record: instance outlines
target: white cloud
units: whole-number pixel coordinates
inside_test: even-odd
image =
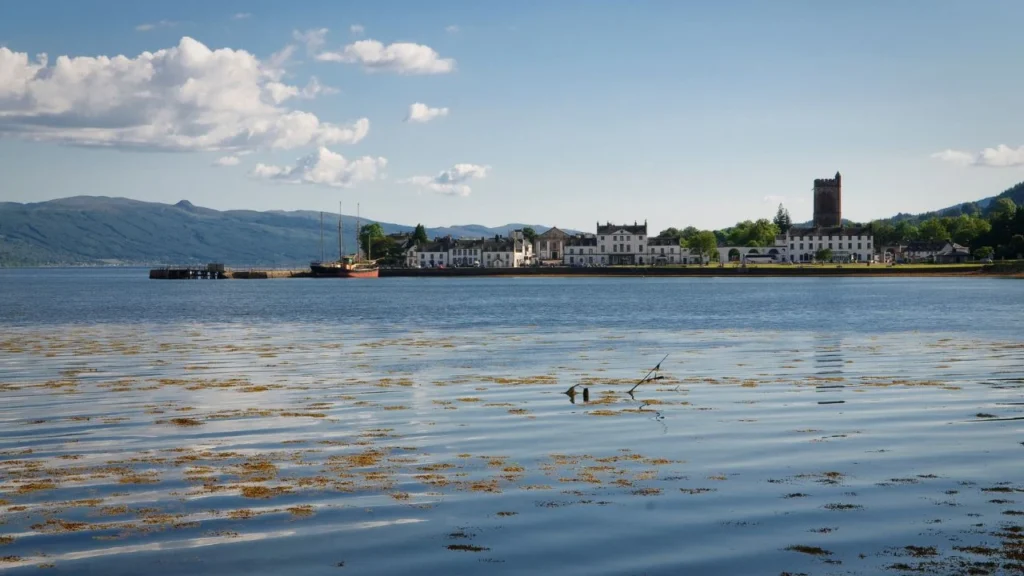
[[[354,24],[350,26],[350,33],[355,36],[361,36],[364,34],[365,30],[364,26],[358,24]]]
[[[213,164],[214,166],[225,167],[236,166],[241,162],[237,156],[225,156],[217,159]]]
[[[993,148],[987,148],[977,153],[949,149],[930,155],[933,157],[948,162],[965,166],[995,167],[999,168],[1024,166],[1024,146],[1013,148],[1003,144],[1001,144]]]
[[[458,25],[450,25],[445,28],[445,32],[452,34],[459,32],[460,29]]]
[[[176,26],[178,22],[163,20],[161,20],[155,23],[144,23],[136,26],[135,29],[137,31],[148,31],[152,30],[156,28],[163,28]]]
[[[340,155],[321,146],[316,152],[299,159],[295,166],[280,166],[258,163],[250,174],[255,177],[297,184],[317,184],[335,187],[348,187],[359,182],[376,180],[379,172],[387,166],[386,158],[365,156],[354,160],[349,160]]]
[[[345,126],[323,122],[312,113],[284,108],[281,103],[297,95],[309,96],[324,92],[317,81],[302,89],[279,82],[281,72],[245,51],[228,49],[212,50],[195,40],[184,36],[177,46],[132,57],[120,56],[77,57],[59,56],[51,66],[45,53],[30,61],[27,54],[0,47],[0,134],[78,145],[187,151],[202,150],[285,149],[311,145],[326,145],[358,142],[368,134],[369,122],[365,117]]]
[[[437,52],[428,46],[412,43],[394,43],[386,46],[377,40],[360,40],[346,46],[339,52],[321,52],[316,54],[315,59],[325,61],[361,64],[366,71],[374,72],[379,71],[394,72],[400,74],[440,74],[452,72],[455,68],[455,59],[440,58]]]
[[[328,31],[327,27],[318,29],[311,29],[304,32],[297,31],[293,31],[293,38],[306,46],[307,53],[312,54],[319,52],[326,42],[325,38]]]
[[[401,183],[407,183],[422,187],[438,193],[447,195],[468,196],[472,192],[467,182],[473,179],[484,179],[491,167],[465,163],[460,163],[447,170],[441,172],[435,176],[415,176],[399,181]]]
[[[425,123],[438,117],[448,116],[449,112],[448,107],[440,108],[433,108],[429,107],[425,104],[417,102],[411,105],[406,120],[407,122],[420,123]]]
[[[236,13],[230,18],[233,20],[239,20],[248,19],[252,17],[252,13],[243,12],[239,12],[241,13]]]

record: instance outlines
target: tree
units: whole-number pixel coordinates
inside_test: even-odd
[[[384,234],[382,226],[378,223],[375,222],[362,226],[359,232],[359,236],[360,246],[364,254],[372,255],[372,253],[369,249],[371,246],[371,242],[378,238],[383,238]]]
[[[907,220],[904,220],[897,223],[895,227],[896,241],[901,242],[910,242],[918,239],[918,231],[917,227]]]
[[[698,255],[702,256],[702,260],[710,261],[713,255],[717,254],[717,250],[718,244],[716,236],[712,231],[700,231],[690,237],[687,242],[687,246],[692,252],[696,252]]]
[[[780,202],[777,213],[773,221],[780,234],[785,234],[792,226],[791,218],[787,210]]]
[[[928,242],[940,242],[949,239],[950,235],[948,231],[941,220],[936,218],[932,218],[922,223],[918,230],[919,239]]]
[[[427,243],[429,241],[425,227],[421,224],[417,224],[413,233],[412,238],[413,243],[418,245]]]
[[[822,262],[826,262],[831,261],[833,257],[833,253],[832,249],[827,248],[823,248],[816,251],[815,256],[815,260]]]
[[[1021,259],[1024,255],[1024,235],[1016,234],[1011,239],[1008,246],[1010,257],[1014,259]]]
[[[525,227],[522,229],[522,233],[525,239],[531,244],[533,244],[537,237],[536,231],[531,227]]]
[[[869,225],[876,244],[878,246],[883,246],[890,245],[899,241],[895,228],[890,222],[882,220],[875,220]]]
[[[682,230],[680,234],[683,242],[688,240],[701,231],[693,226],[688,226]]]
[[[682,234],[677,228],[671,227],[661,231],[658,235],[658,238],[665,238],[680,237]]]
[[[976,259],[982,259],[991,258],[994,253],[994,249],[990,246],[984,246],[977,249],[973,252]]]
[[[1003,197],[1004,198],[997,198],[990,204],[988,212],[991,219],[994,220],[1009,220],[1013,219],[1017,210],[1016,205],[1012,199]]]

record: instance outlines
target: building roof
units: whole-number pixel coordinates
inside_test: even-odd
[[[553,227],[541,234],[536,235],[538,239],[550,240],[555,239],[563,239],[569,235],[556,227]]]
[[[604,225],[597,223],[597,234],[613,234],[621,230],[634,235],[647,235],[647,223],[641,224],[634,222],[633,226],[628,224],[620,225],[608,223]]]
[[[872,232],[869,226],[837,226],[831,227],[812,226],[808,227],[793,227],[789,229],[787,233],[790,237],[799,236],[866,236],[871,236]]]
[[[572,236],[566,238],[565,245],[573,247],[580,246],[597,246],[597,238],[593,236]]]

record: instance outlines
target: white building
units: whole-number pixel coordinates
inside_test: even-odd
[[[650,260],[646,250],[647,242],[647,224],[639,225],[635,221],[633,225],[597,224],[597,248],[596,253],[607,258],[607,265],[643,265]]]
[[[539,261],[547,261],[556,260],[561,262],[565,253],[565,243],[569,235],[556,227],[552,228],[537,236],[534,242],[533,251]]]
[[[413,268],[430,268],[449,265],[451,262],[451,249],[454,242],[449,238],[435,238],[434,242],[429,242],[411,246],[406,253],[406,265]]]
[[[780,235],[776,238],[776,247],[784,261],[787,254],[789,262],[811,262],[815,260],[815,253],[825,249],[832,250],[832,262],[869,262],[874,260],[874,241],[869,228],[863,227],[844,226],[834,227],[790,228],[786,234]]]
[[[647,242],[648,250],[648,255],[646,260],[649,264],[656,265],[701,264],[703,259],[699,254],[692,253],[690,249],[681,246],[681,238],[677,236],[664,238],[657,237],[649,238]]]
[[[526,241],[521,230],[514,230],[509,237],[497,237],[490,239],[465,239],[455,240],[449,237],[436,239],[432,242],[412,246],[406,253],[406,265],[410,267],[428,268],[444,266],[476,266],[505,268],[526,266],[532,262],[533,256],[532,244]]]
[[[593,265],[595,266],[606,265],[606,256],[599,253],[597,237],[590,235],[579,235],[567,237],[564,242],[564,247],[563,264],[571,266],[582,266]]]

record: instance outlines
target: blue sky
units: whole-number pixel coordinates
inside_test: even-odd
[[[811,217],[811,180],[843,171],[845,217],[857,220],[928,210],[993,195],[1024,178],[1024,117],[1019,113],[1024,86],[1019,61],[1024,4],[1018,1],[901,0],[846,3],[812,1],[627,2],[567,1],[553,2],[179,2],[163,4],[118,2],[7,2],[0,7],[0,46],[7,47],[7,69],[0,53],[0,201],[29,202],[82,194],[174,202],[184,198],[214,208],[335,210],[340,199],[350,213],[359,201],[364,215],[387,221],[432,225],[527,222],[591,230],[596,220],[648,220],[655,230],[671,226],[723,227],[747,218],[771,217],[782,200],[798,222]],[[54,70],[60,56],[125,56],[129,62],[81,61],[63,77]],[[161,50],[163,76],[139,79],[138,57]],[[413,103],[448,111],[425,122],[407,121]],[[301,135],[278,121],[314,116],[320,127]],[[327,28],[322,44],[308,44],[309,31]],[[220,59],[202,47],[247,52]],[[198,85],[177,69],[206,72]],[[291,58],[275,61],[289,45]],[[275,91],[291,91],[278,103]],[[119,65],[124,76],[106,74]],[[34,58],[46,52],[45,67]]]

